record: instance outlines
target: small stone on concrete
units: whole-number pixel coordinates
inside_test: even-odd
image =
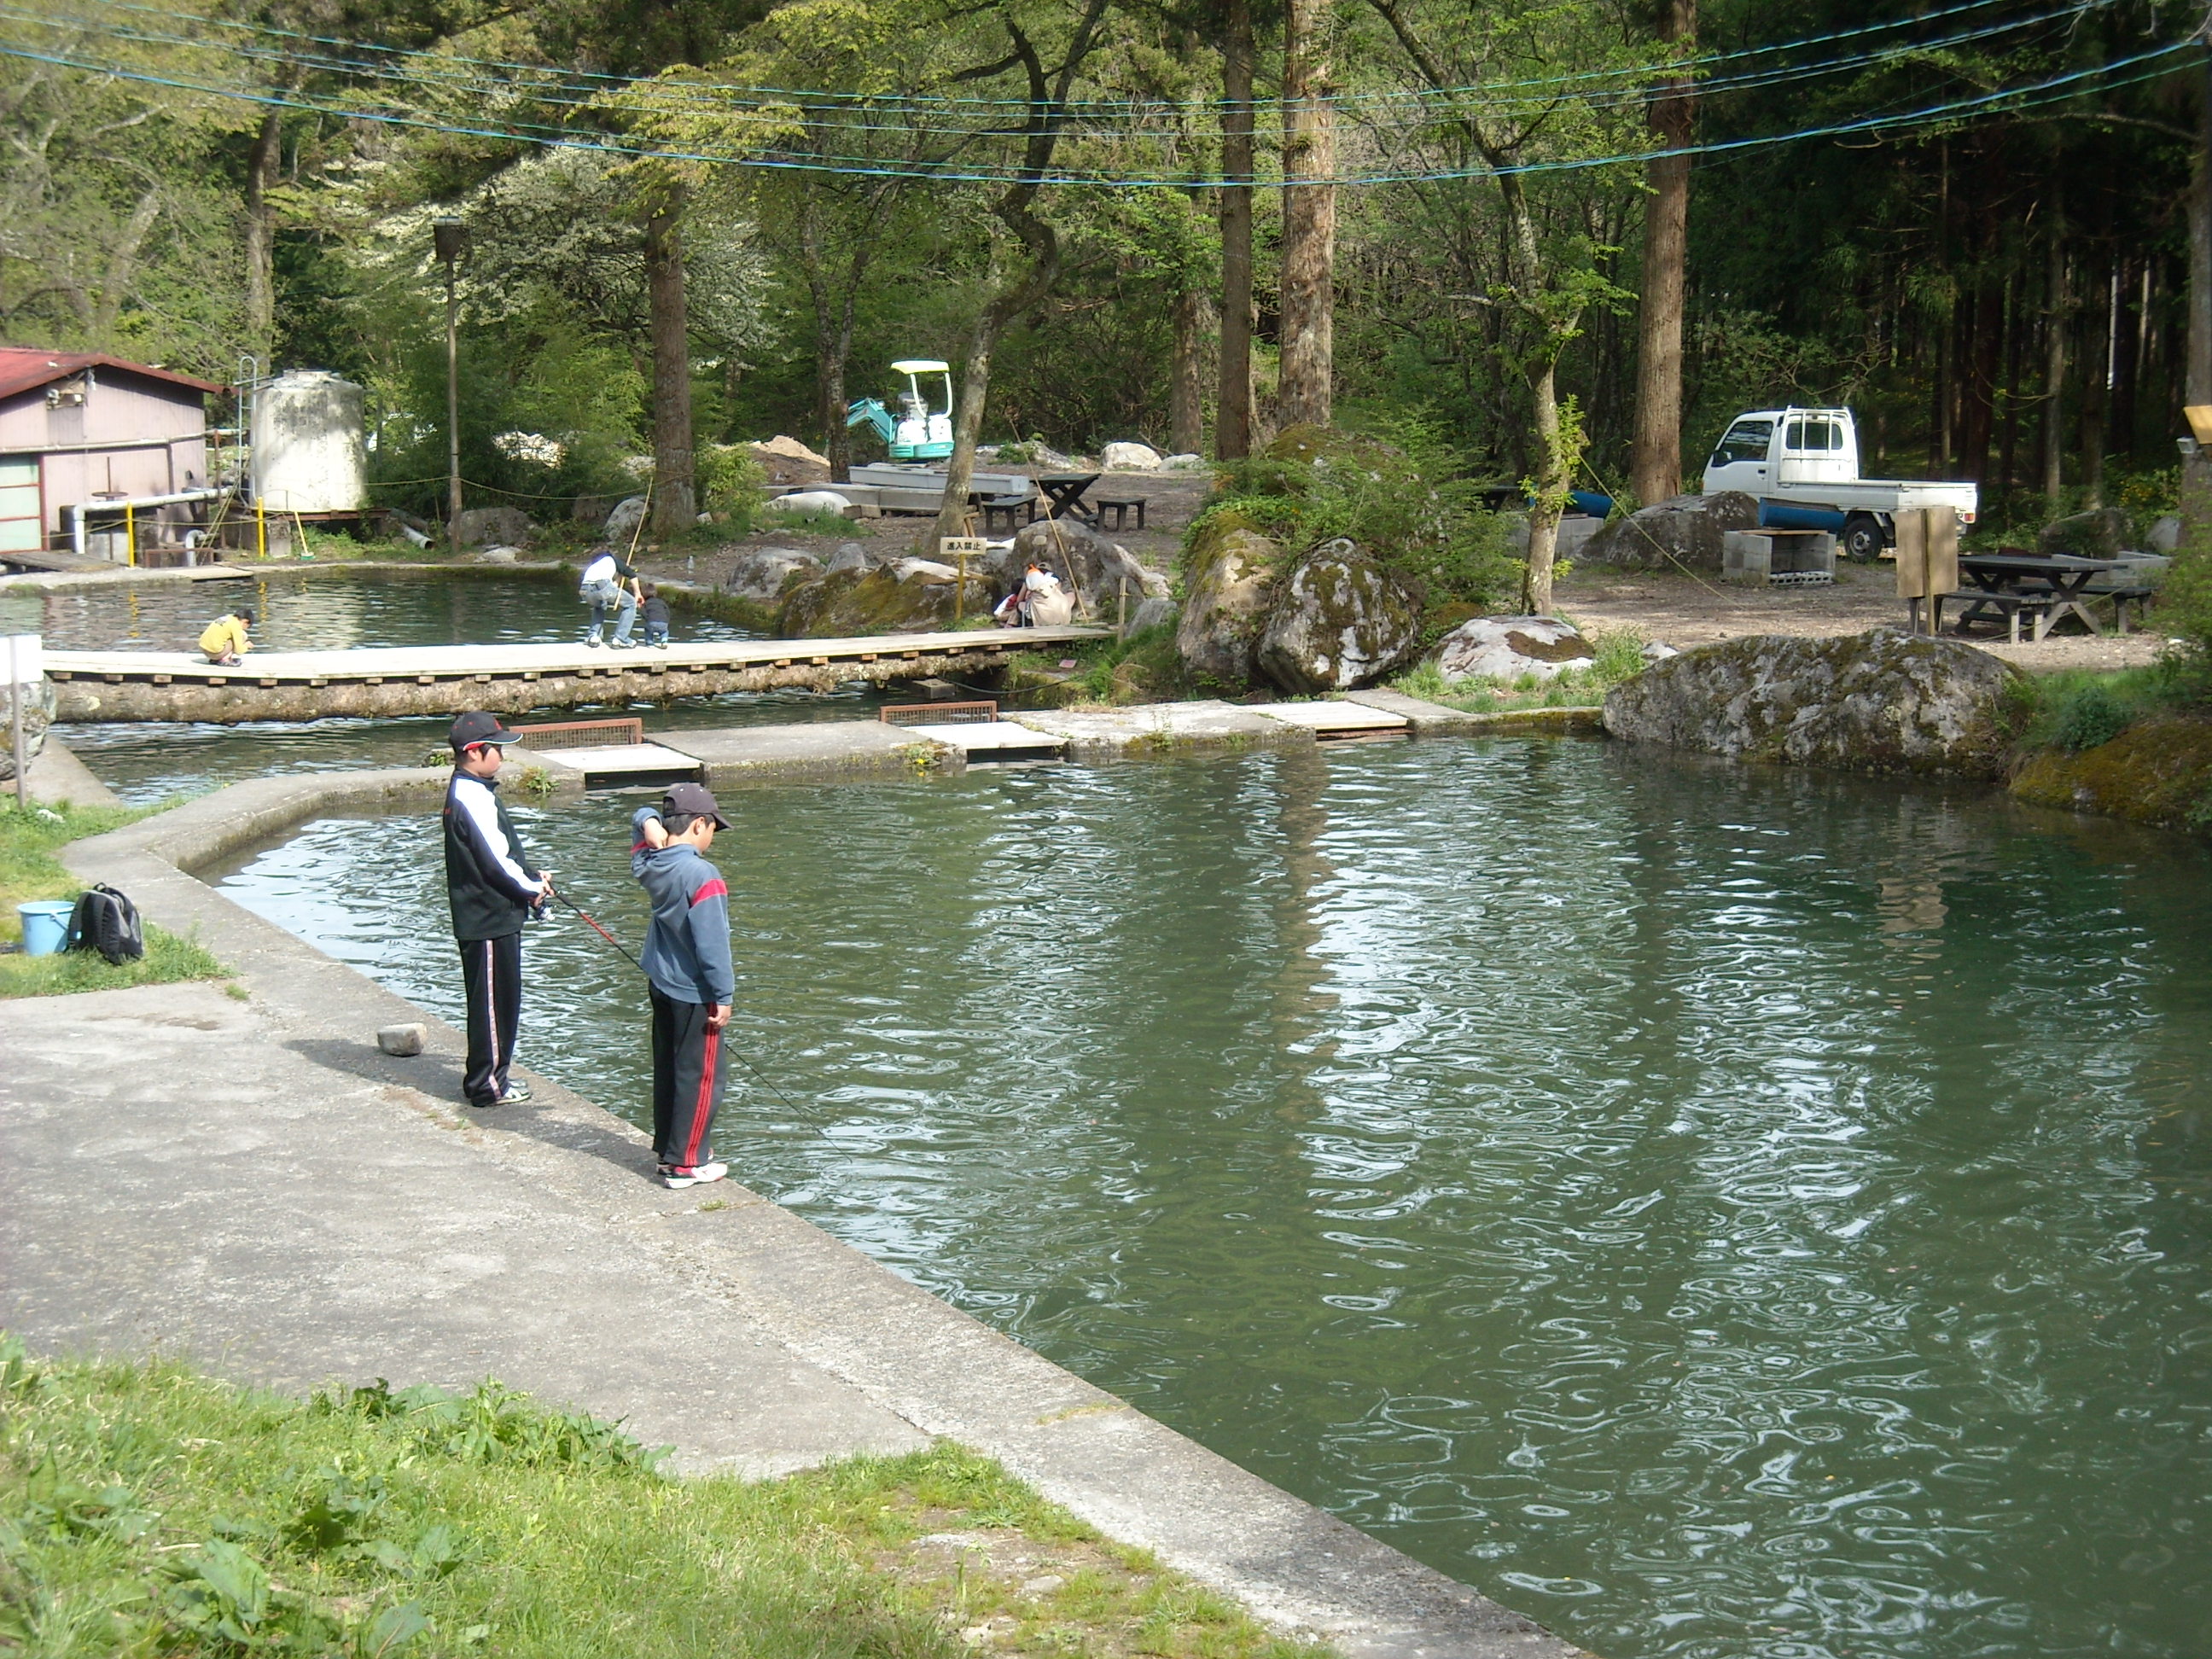
[[[385,1054],[399,1057],[418,1056],[423,1050],[426,1038],[425,1028],[421,1024],[404,1024],[381,1027],[377,1033],[378,1046]]]

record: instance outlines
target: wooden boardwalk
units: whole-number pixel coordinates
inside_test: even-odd
[[[854,679],[881,682],[994,671],[1012,653],[1111,636],[1099,626],[890,635],[855,638],[681,642],[665,649],[588,647],[579,642],[364,648],[302,652],[253,652],[236,667],[216,666],[190,653],[48,650],[45,660],[63,720],[130,720],[233,722],[340,715],[391,718],[482,708],[501,713],[790,688],[828,690]]]

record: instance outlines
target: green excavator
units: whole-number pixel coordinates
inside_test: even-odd
[[[893,461],[917,463],[949,458],[954,447],[951,419],[952,388],[948,363],[934,360],[902,360],[890,365],[894,372],[907,375],[908,390],[898,397],[898,415],[895,417],[880,398],[866,398],[851,403],[848,411],[848,427],[870,426],[883,437]],[[932,411],[917,378],[925,374],[942,375],[945,405],[942,410]]]

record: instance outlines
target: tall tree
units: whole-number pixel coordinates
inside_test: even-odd
[[[1216,457],[1224,461],[1249,455],[1252,436],[1251,416],[1254,197],[1255,156],[1254,93],[1257,50],[1251,0],[1227,0],[1222,13],[1223,76],[1222,176],[1218,210],[1221,242],[1221,303],[1217,404]]]
[[[1109,0],[1085,0],[1060,52],[1059,64],[1048,67],[1030,25],[1009,5],[997,15],[1006,38],[1008,54],[989,69],[1017,68],[1026,97],[1018,131],[1024,143],[1017,176],[992,203],[991,211],[1012,240],[993,239],[985,300],[971,327],[961,368],[960,388],[942,505],[933,533],[939,538],[962,534],[968,514],[967,498],[989,388],[993,356],[1006,328],[1048,294],[1061,269],[1062,245],[1058,228],[1037,210],[1037,197],[1066,127],[1072,92],[1085,63],[1097,46]]]
[[[1668,77],[1649,105],[1648,123],[1661,151],[1646,164],[1647,191],[1631,489],[1638,504],[1650,504],[1680,492],[1684,314],[1686,295],[1687,234],[1694,106],[1687,72]],[[1695,45],[1698,0],[1660,0],[1658,37],[1673,52],[1686,52]]]
[[[1335,123],[1331,98],[1333,74],[1332,14],[1327,0],[1288,0],[1285,40],[1283,77],[1283,217],[1281,238],[1279,411],[1282,424],[1328,424],[1333,407],[1335,233]]]

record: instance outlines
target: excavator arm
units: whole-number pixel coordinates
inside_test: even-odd
[[[852,428],[865,425],[872,426],[879,434],[887,447],[894,441],[896,429],[895,421],[881,400],[872,397],[851,402],[848,410],[848,427]]]

